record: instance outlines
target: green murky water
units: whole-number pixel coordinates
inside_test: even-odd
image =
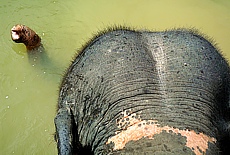
[[[61,77],[65,69],[69,64],[75,54],[77,49],[95,33],[99,30],[112,25],[122,25],[131,26],[140,29],[162,30],[177,27],[195,27],[215,39],[225,56],[230,60],[230,33],[229,29],[230,25],[230,1],[226,0],[160,0],[100,0],[96,1],[90,0],[79,1],[73,0],[66,1],[56,0],[41,0],[37,1],[21,0],[2,0],[0,3],[0,154],[3,155],[15,154],[19,155],[44,154],[50,155],[57,154],[56,145],[53,139],[54,128],[53,119],[55,116],[56,105],[58,94],[58,89]],[[35,30],[42,38],[44,46],[47,52],[47,61],[51,61],[57,68],[44,64],[37,66],[32,66],[28,61],[26,50],[24,46],[11,41],[10,34],[11,27],[18,23],[24,24]]]

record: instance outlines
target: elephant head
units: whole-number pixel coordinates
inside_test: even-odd
[[[160,32],[138,31],[126,29],[111,29],[106,32],[99,34],[81,49],[80,53],[74,60],[66,72],[60,87],[58,103],[58,112],[55,120],[57,141],[59,154],[81,154],[85,153],[100,154],[211,154],[227,153],[228,149],[223,142],[229,142],[228,124],[229,120],[229,68],[228,64],[222,56],[210,42],[197,33],[191,30],[180,29]]]

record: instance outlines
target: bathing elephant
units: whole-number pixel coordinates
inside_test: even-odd
[[[55,119],[57,141],[59,154],[157,154],[229,154],[229,122],[230,118],[229,107],[229,65],[214,46],[200,35],[194,31],[182,29],[160,32],[135,31],[127,29],[114,29],[100,34],[86,44],[68,69],[61,84],[58,105],[58,113]],[[39,57],[44,56],[44,49],[41,43],[41,39],[35,32],[25,25],[15,25],[11,30],[11,39],[17,43],[24,43],[32,60]]]
[[[145,154],[197,154],[227,154],[230,146],[229,135],[229,123],[230,119],[229,106],[230,83],[229,66],[227,62],[212,44],[201,35],[193,30],[179,29],[157,32],[140,31],[118,28],[109,30],[98,35],[86,44],[67,70],[60,87],[58,103],[58,111],[55,119],[57,144],[59,154],[63,155],[72,154],[136,154],[140,155]]]
[[[229,65],[213,45],[196,32],[189,30],[181,29],[159,32],[136,31],[117,28],[100,34],[87,43],[66,72],[61,85],[58,103],[58,113],[55,119],[57,141],[59,154],[174,154],[229,154],[230,143],[229,132],[229,122],[230,118],[229,105]],[[11,38],[17,43],[24,43],[32,61],[45,53],[40,38],[35,32],[25,25],[15,25],[11,30]]]

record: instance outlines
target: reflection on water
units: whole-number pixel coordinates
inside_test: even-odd
[[[67,1],[53,0],[30,1],[24,0],[23,1],[3,0],[0,6],[0,16],[1,20],[0,29],[0,120],[0,154],[57,154],[56,145],[53,139],[54,128],[53,119],[55,115],[56,105],[58,94],[58,89],[61,76],[72,59],[75,54],[77,49],[93,35],[97,31],[103,29],[109,25],[123,25],[132,26],[139,29],[161,30],[176,27],[196,27],[216,40],[226,57],[230,58],[230,47],[229,43],[230,33],[229,29],[230,22],[225,22],[230,20],[230,2],[226,0],[205,0],[201,1],[197,0],[177,0],[173,1],[169,0],[160,1],[156,0],[140,0],[124,1],[120,0],[116,1],[106,1],[102,0],[94,1],[87,0],[83,1],[79,1],[71,0]],[[42,41],[46,51],[45,60],[41,64],[33,66],[29,63],[29,59],[24,46],[11,41],[10,34],[10,28],[16,24],[25,24],[37,32],[42,37]]]

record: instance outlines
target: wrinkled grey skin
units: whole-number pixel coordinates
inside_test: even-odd
[[[58,151],[60,155],[75,154],[176,154],[194,154],[194,150],[186,146],[186,139],[183,135],[165,132],[156,135],[152,138],[144,137],[138,140],[133,140],[128,143],[121,149],[115,149],[115,143],[112,142],[108,143],[108,139],[115,136],[118,133],[129,129],[131,121],[127,119],[127,124],[119,128],[117,122],[124,118],[124,112],[129,116],[138,116],[142,120],[157,120],[161,127],[167,126],[184,130],[194,131],[216,139],[215,143],[208,143],[208,149],[200,153],[207,154],[227,154],[230,146],[228,124],[230,119],[229,112],[229,67],[227,63],[212,44],[202,37],[193,32],[184,29],[161,32],[133,31],[124,29],[111,31],[98,36],[86,45],[70,66],[66,73],[61,85],[58,103],[58,112],[55,120]],[[142,126],[147,125],[143,123]]]

